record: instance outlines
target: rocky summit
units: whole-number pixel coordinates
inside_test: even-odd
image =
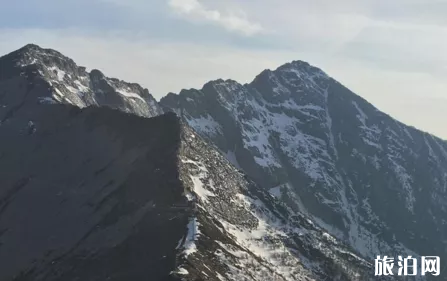
[[[71,59],[54,50],[41,48],[36,45],[31,44],[0,58],[0,79],[2,94],[0,103],[9,104],[13,103],[18,104],[28,98],[41,103],[58,103],[71,104],[81,108],[91,106],[105,106],[146,117],[156,116],[162,113],[161,108],[148,90],[135,83],[129,83],[116,79],[106,77],[100,70],[94,70],[87,72],[85,67],[80,67]],[[30,90],[30,86],[34,92],[28,97],[24,96],[25,92]]]
[[[0,280],[183,280],[190,281],[207,280],[302,281],[319,280],[394,280],[391,276],[374,277],[374,259],[376,255],[438,255],[445,263],[446,251],[447,142],[399,123],[351,92],[319,69],[299,60],[286,64],[274,71],[264,70],[251,84],[242,85],[232,80],[208,82],[201,90],[185,90],[178,94],[169,94],[158,103],[147,90],[138,85],[107,77],[97,70],[89,72],[58,52],[32,44],[0,58]],[[420,276],[413,280],[426,280]]]

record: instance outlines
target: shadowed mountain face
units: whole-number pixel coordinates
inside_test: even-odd
[[[149,119],[103,107],[90,107],[72,102],[75,96],[60,90],[63,96],[43,105],[41,97],[54,98],[55,89],[68,88],[67,75],[55,85],[43,71],[41,59],[36,64],[17,66],[16,62],[25,59],[35,60],[27,55],[32,51],[40,58],[61,55],[54,51],[30,46],[1,59],[0,95],[1,99],[0,118],[0,280],[216,280],[276,280],[280,281],[315,280],[373,280],[372,266],[311,221],[306,215],[291,210],[230,164],[226,158],[171,113]],[[129,112],[124,108],[112,106],[108,103],[103,105]],[[116,96],[116,92],[109,92],[104,98]],[[132,107],[132,113],[143,107]],[[88,92],[97,99],[95,92]]]
[[[180,143],[179,132],[180,126],[175,116],[171,115],[146,120],[110,110],[95,108],[84,110],[69,106],[55,105],[27,106],[0,126],[0,280],[178,280],[169,275],[176,267],[176,247],[187,228],[188,219],[192,212],[183,194],[183,187],[177,171],[177,155]]]
[[[339,239],[347,242],[360,254],[370,260],[379,255],[438,255],[445,260],[447,251],[447,142],[407,126],[393,119],[353,93],[319,69],[299,60],[285,65],[274,71],[265,70],[252,83],[243,85],[231,80],[220,80],[209,82],[200,90],[183,90],[179,95],[169,94],[159,102],[167,109],[175,112],[202,136],[217,146],[231,162],[252,177],[256,182],[286,203],[291,209],[309,214],[322,227]]]

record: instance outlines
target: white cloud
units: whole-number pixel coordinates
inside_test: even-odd
[[[209,9],[197,0],[170,0],[169,5],[172,9],[182,16],[186,16],[190,19],[196,18],[217,24],[229,31],[234,31],[249,36],[256,34],[264,30],[260,24],[249,21],[246,14],[239,10],[238,12],[232,11],[225,13],[215,9]]]

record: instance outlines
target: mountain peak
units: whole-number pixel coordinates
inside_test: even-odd
[[[30,51],[37,50],[42,51],[43,49],[43,48],[36,44],[30,43],[26,45],[19,49],[18,51]]]
[[[285,64],[288,64],[296,66],[303,66],[307,67],[311,66],[308,62],[300,60],[294,60],[288,63]]]
[[[59,52],[53,49],[48,48],[44,48],[36,44],[30,43],[11,53],[17,53],[22,55],[26,54],[33,55],[50,55],[54,56],[65,57]]]
[[[289,62],[282,65],[273,70],[271,69],[264,69],[261,73],[257,75],[251,84],[263,83],[262,81],[276,80],[281,77],[287,80],[291,79],[294,80],[298,79],[309,82],[313,82],[313,78],[327,79],[331,77],[318,67],[312,65],[307,62],[299,60],[295,60],[290,62]]]
[[[274,71],[275,73],[288,72],[293,72],[297,74],[300,73],[305,73],[312,76],[318,76],[322,78],[327,78],[329,77],[324,71],[317,67],[312,65],[307,62],[299,60],[294,60],[294,61],[284,64],[279,67]]]
[[[56,50],[52,49],[43,48],[35,44],[30,43],[26,45],[21,48],[6,55],[0,58],[3,64],[8,65],[11,67],[16,67],[20,68],[27,67],[31,65],[38,65],[39,68],[57,67],[61,69],[71,69],[78,68],[75,62],[71,59],[65,56]]]
[[[23,47],[7,55],[0,58],[0,81],[21,77],[28,80],[28,83],[36,84],[38,80],[43,88],[30,97],[44,103],[68,103],[82,108],[93,105],[96,106],[106,106],[142,116],[151,117],[162,113],[161,109],[154,98],[150,95],[149,91],[134,83],[129,83],[117,79],[106,77],[100,70],[92,70],[89,74],[85,67],[78,66],[72,59],[53,49],[46,49],[34,44],[28,44]]]

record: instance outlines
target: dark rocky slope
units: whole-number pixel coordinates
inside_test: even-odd
[[[176,267],[176,247],[187,228],[188,219],[192,211],[183,195],[183,187],[178,175],[177,164],[180,128],[175,116],[169,115],[147,120],[105,109],[91,108],[84,110],[69,106],[57,105],[24,108],[0,127],[0,280],[178,280],[169,275]]]

